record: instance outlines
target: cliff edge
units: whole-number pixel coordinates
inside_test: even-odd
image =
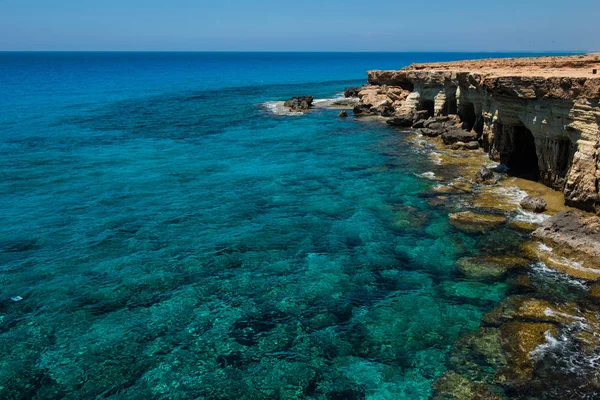
[[[492,59],[424,64],[414,64],[397,71],[368,71],[368,82],[358,94],[362,104],[357,111],[378,114],[404,122],[408,120],[419,123],[418,119],[456,115],[462,130],[471,133],[470,140],[476,137],[477,143],[489,153],[490,158],[507,166],[513,175],[530,177],[564,193],[567,205],[600,213],[600,53],[574,56]]]

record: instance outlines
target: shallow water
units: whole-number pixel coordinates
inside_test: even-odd
[[[437,184],[426,174],[435,163],[411,146],[405,135],[378,122],[336,118],[338,110],[322,108],[302,116],[274,116],[263,103],[302,94],[333,98],[347,86],[362,83],[367,68],[398,68],[411,62],[477,57],[463,54],[303,55],[255,55],[9,54],[0,54],[0,78],[4,91],[0,114],[0,213],[3,222],[0,231],[0,398],[200,398],[428,399],[432,382],[446,371],[448,353],[459,335],[478,329],[481,316],[505,297],[506,284],[468,280],[457,275],[454,263],[459,257],[512,251],[519,244],[503,231],[486,237],[461,233],[449,225],[446,209],[432,207],[421,194]]]

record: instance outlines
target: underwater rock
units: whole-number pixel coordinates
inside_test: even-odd
[[[526,259],[514,256],[486,256],[482,257],[463,257],[457,261],[457,268],[463,275],[477,279],[497,279],[506,274],[509,270],[513,269],[526,267],[530,262]]]
[[[507,299],[500,304],[493,310],[486,314],[482,319],[485,324],[497,326],[507,322],[517,320],[521,321],[545,323],[560,324],[567,324],[582,320],[583,317],[579,311],[575,303],[568,303],[557,305],[544,300],[526,296],[514,296]]]
[[[492,171],[488,169],[484,164],[479,170],[476,175],[475,177],[475,181],[479,183],[490,184],[494,184],[497,182],[494,175]]]
[[[349,98],[353,98],[358,97],[360,90],[361,90],[360,87],[349,87],[344,89],[344,97]]]
[[[506,221],[506,217],[498,215],[481,214],[472,212],[460,212],[449,215],[450,223],[457,228],[467,232],[476,233],[476,232],[483,233],[504,224]]]
[[[338,115],[338,117],[344,118],[348,116],[348,113],[345,111],[341,111]]]
[[[544,199],[531,196],[526,196],[520,203],[521,207],[527,210],[533,211],[539,213],[544,212],[547,206],[547,202]]]
[[[531,222],[520,220],[519,220],[514,219],[509,222],[509,227],[510,227],[516,230],[526,232],[531,232],[535,230],[539,227],[539,225]]]
[[[502,400],[502,397],[495,394],[485,385],[480,383],[474,382],[464,377],[453,371],[448,371],[434,383],[435,394],[430,398],[433,400]]]
[[[503,370],[506,366],[506,360],[502,345],[499,328],[485,327],[481,327],[478,331],[462,335],[455,343],[448,360],[449,367],[471,380],[492,382],[493,377],[495,373]]]
[[[557,328],[554,324],[533,322],[512,321],[504,324],[500,327],[503,347],[505,351],[507,362],[507,367],[502,373],[498,375],[497,380],[505,385],[516,387],[528,384],[533,375],[536,360],[532,359],[531,353],[540,345],[546,343],[546,333],[556,336],[558,332]]]
[[[298,97],[293,97],[288,100],[283,105],[288,108],[293,112],[302,112],[307,111],[311,108],[314,98],[311,96],[296,96]]]

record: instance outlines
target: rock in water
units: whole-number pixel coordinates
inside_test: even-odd
[[[349,98],[358,97],[358,96],[360,89],[359,87],[349,87],[344,89],[344,97]]]
[[[467,143],[468,142],[477,141],[477,133],[473,132],[466,131],[462,129],[456,128],[452,128],[442,134],[442,139],[445,145],[450,145],[459,142]]]
[[[539,213],[545,211],[547,203],[544,199],[531,196],[526,196],[520,203],[521,207],[527,210],[533,211]]]
[[[391,126],[402,127],[412,127],[413,123],[413,115],[409,114],[405,114],[407,115],[401,115],[391,118],[385,122],[387,123],[387,124]]]
[[[496,181],[495,177],[492,171],[487,168],[486,166],[482,166],[478,172],[477,173],[475,179],[476,182],[481,183],[495,183]]]
[[[344,118],[348,116],[348,113],[345,111],[341,111],[338,115],[339,117]]]
[[[307,111],[311,108],[314,98],[311,96],[299,96],[297,97],[293,97],[284,103],[284,106],[289,108],[293,112],[302,112]]]
[[[369,114],[371,113],[370,108],[369,106],[363,105],[362,104],[355,106],[353,109],[353,113],[356,115],[365,114]]]

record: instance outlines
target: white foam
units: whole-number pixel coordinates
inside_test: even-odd
[[[301,112],[291,112],[288,108],[284,106],[285,101],[272,101],[270,102],[265,102],[260,105],[269,112],[275,115],[286,116],[297,116],[305,114]]]
[[[429,171],[421,174],[419,175],[421,176],[428,179],[436,180],[436,177],[434,172]]]

